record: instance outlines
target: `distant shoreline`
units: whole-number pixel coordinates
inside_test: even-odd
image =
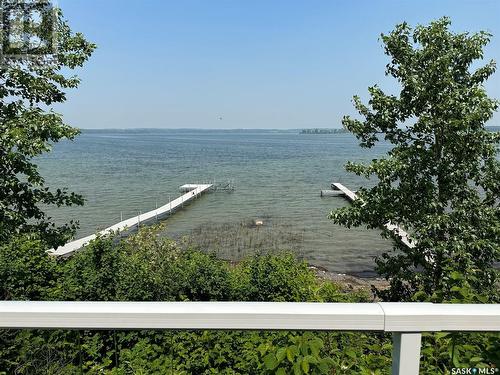
[[[341,134],[348,133],[348,130],[347,130],[343,128],[313,128],[311,129],[303,129],[298,133],[301,134]]]
[[[348,133],[350,132],[346,129],[342,128],[311,128],[307,129],[304,129],[300,130],[299,134],[343,134]],[[491,132],[500,132],[500,126],[486,126],[485,129]]]
[[[343,128],[206,128],[186,127],[182,128],[160,127],[146,127],[124,128],[115,127],[103,128],[90,128],[80,127],[79,129],[84,132],[137,132],[150,131],[148,132],[157,131],[175,131],[190,132],[194,131],[207,132],[266,132],[286,133],[313,134],[342,134],[349,133],[349,131]],[[500,132],[500,126],[486,126],[486,129],[495,132]]]

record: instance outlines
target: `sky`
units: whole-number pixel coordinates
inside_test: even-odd
[[[451,17],[453,31],[488,31],[495,35],[485,52],[485,58],[500,60],[500,0],[423,0],[417,1],[373,0],[249,0],[245,1],[229,0],[57,0],[74,31],[82,32],[87,39],[97,44],[98,48],[87,64],[77,72],[82,80],[80,87],[69,93],[67,102],[56,107],[70,124],[82,128],[274,128],[341,127],[342,115],[354,113],[351,100],[355,93],[366,99],[367,87],[376,83],[389,92],[396,92],[396,83],[383,73],[389,58],[384,55],[379,36],[392,30],[396,24],[406,21],[411,25],[424,24],[445,15]],[[500,98],[500,71],[486,85],[490,96]],[[500,125],[498,113],[489,124]]]

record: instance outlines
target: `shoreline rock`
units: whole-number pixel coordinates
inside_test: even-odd
[[[384,279],[376,277],[361,277],[352,275],[333,272],[327,270],[323,268],[312,265],[308,266],[315,274],[319,279],[331,281],[341,286],[344,291],[366,291],[371,293],[372,289],[372,285],[379,289],[384,289],[389,286],[389,282]]]

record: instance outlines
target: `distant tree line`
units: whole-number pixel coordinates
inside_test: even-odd
[[[341,134],[349,132],[345,129],[341,128],[312,128],[310,129],[302,129],[299,134]]]
[[[342,128],[310,128],[306,129],[302,129],[299,133],[300,134],[341,134],[348,133],[350,132],[346,129]],[[491,132],[500,132],[500,126],[486,126],[486,130],[490,131]]]

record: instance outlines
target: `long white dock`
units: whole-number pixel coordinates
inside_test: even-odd
[[[415,241],[411,239],[408,233],[404,230],[398,226],[389,222],[384,225],[387,229],[395,234],[400,238],[401,242],[407,246],[407,247],[411,248],[415,247]],[[358,199],[357,194],[352,191],[340,183],[332,183],[331,186],[333,190],[340,191],[346,197],[351,201]]]
[[[68,243],[55,249],[50,249],[48,252],[53,255],[58,256],[69,255],[85,246],[99,235],[105,235],[110,233],[138,227],[142,223],[146,222],[172,212],[181,207],[186,203],[196,198],[211,188],[213,184],[187,184],[181,186],[180,190],[186,193],[162,206],[156,209],[139,215],[122,221],[107,228],[101,231],[97,234],[90,235]]]

